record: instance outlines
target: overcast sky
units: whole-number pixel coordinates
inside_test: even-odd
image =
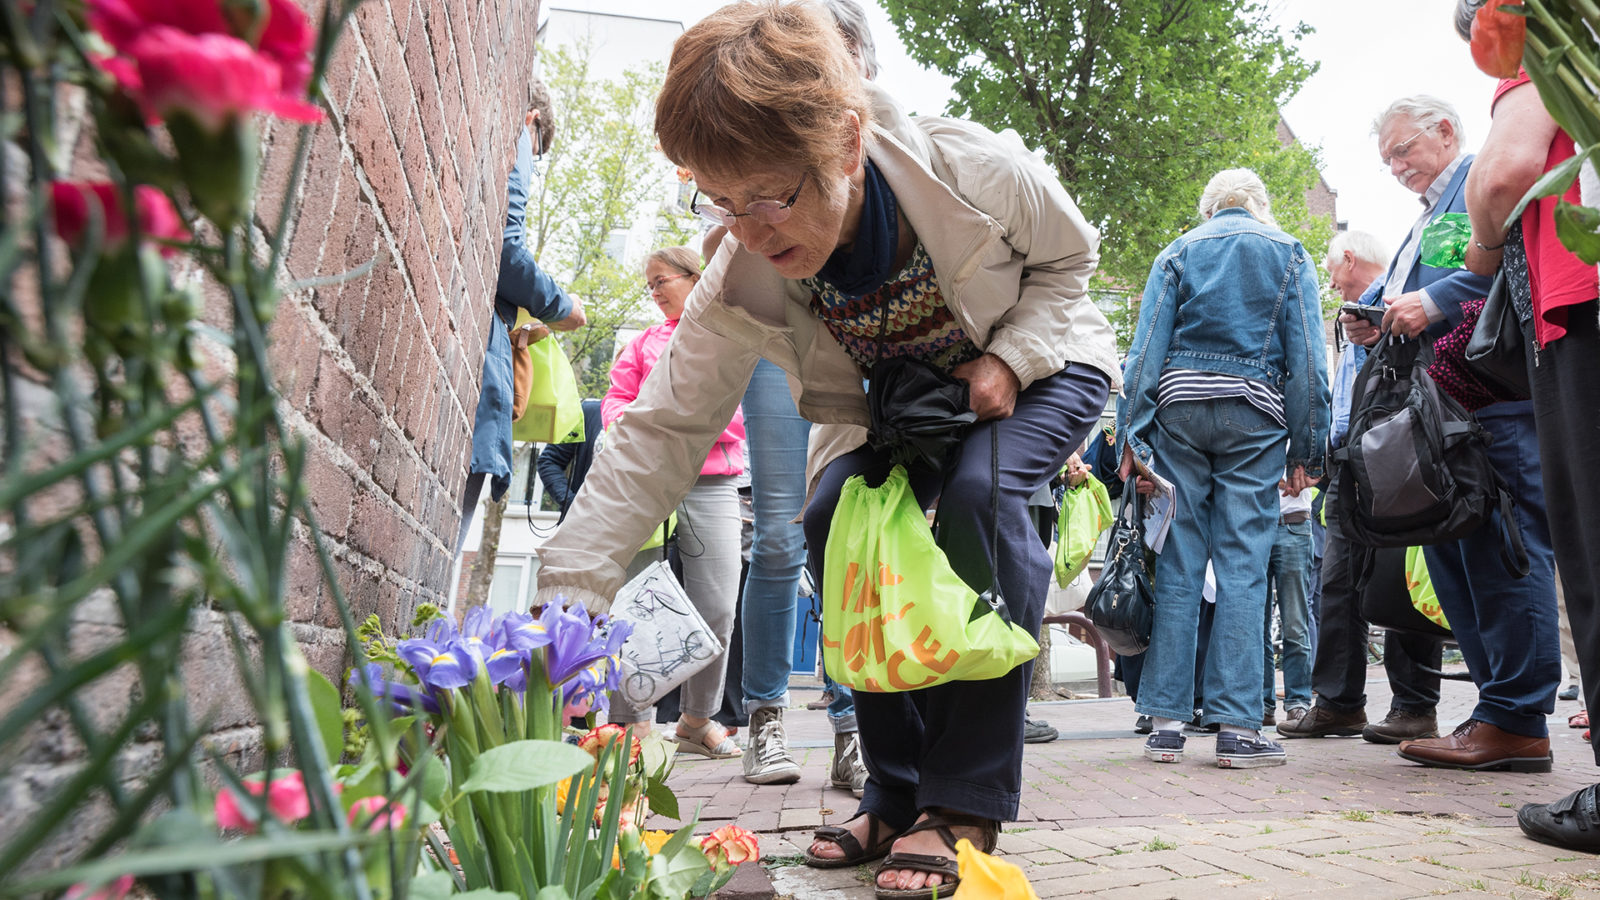
[[[1456,37],[1451,22],[1456,0],[1276,0],[1272,4],[1281,22],[1305,21],[1317,30],[1301,43],[1302,56],[1322,66],[1285,110],[1285,119],[1303,143],[1322,148],[1324,180],[1338,193],[1338,214],[1352,229],[1372,231],[1393,247],[1405,233],[1420,210],[1414,195],[1398,184],[1380,164],[1370,126],[1374,116],[1398,96],[1429,92],[1454,104],[1465,122],[1466,150],[1475,150],[1489,128],[1488,107],[1495,81],[1473,67],[1466,45]],[[949,79],[919,67],[906,55],[885,11],[873,0],[864,0],[883,70],[878,81],[910,111],[928,114],[941,113],[949,96]],[[545,0],[544,6],[682,20],[686,27],[723,4],[720,0]]]

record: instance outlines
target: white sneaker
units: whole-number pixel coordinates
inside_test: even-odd
[[[864,789],[868,774],[861,755],[859,736],[855,731],[835,734],[835,753],[830,769],[830,779],[833,786],[840,789],[850,790],[857,799],[864,797]]]
[[[756,784],[793,784],[801,778],[800,768],[788,750],[782,719],[783,709],[779,707],[762,707],[751,713],[749,724],[750,739],[744,756],[744,780]]]

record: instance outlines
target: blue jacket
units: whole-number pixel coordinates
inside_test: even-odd
[[[508,178],[508,206],[496,292],[482,374],[482,384],[474,424],[470,473],[484,473],[489,476],[492,499],[498,501],[509,487],[512,464],[512,350],[509,340],[509,326],[514,323],[518,306],[534,317],[546,322],[559,321],[572,313],[572,301],[538,265],[526,245],[526,213],[529,177],[533,168],[532,137],[524,127],[518,142],[516,162]]]
[[[601,400],[587,399],[581,403],[585,436],[582,441],[548,444],[538,457],[537,470],[540,480],[564,516],[583,481],[592,462],[595,440],[602,430],[601,413]]]
[[[1125,403],[1118,405],[1118,458],[1124,441],[1144,463],[1150,463],[1158,385],[1164,369],[1188,369],[1231,375],[1264,382],[1282,393],[1290,441],[1288,465],[1304,465],[1311,476],[1321,476],[1328,424],[1329,394],[1316,269],[1295,237],[1258,221],[1240,208],[1226,208],[1173,242],[1156,259],[1145,287],[1125,375]]]
[[[1485,299],[1492,282],[1491,278],[1473,273],[1464,268],[1437,268],[1420,263],[1420,258],[1413,265],[1404,282],[1404,293],[1426,288],[1429,297],[1446,317],[1443,321],[1430,325],[1426,332],[1433,337],[1441,336],[1462,321],[1461,305],[1466,301]],[[1434,219],[1446,212],[1467,213],[1464,187],[1474,156],[1468,155],[1462,162],[1441,195],[1433,214]],[[1400,258],[1399,252],[1390,264],[1388,273],[1392,273]],[[1389,276],[1386,272],[1385,283]]]

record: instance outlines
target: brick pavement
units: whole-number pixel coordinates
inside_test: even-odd
[[[1000,838],[1001,855],[1023,867],[1041,898],[1087,895],[1108,898],[1202,898],[1220,890],[1235,898],[1362,896],[1362,900],[1420,897],[1600,898],[1600,857],[1566,852],[1524,839],[1514,822],[1516,807],[1528,800],[1551,800],[1597,779],[1591,752],[1565,720],[1579,705],[1559,702],[1550,723],[1556,770],[1548,775],[1455,772],[1422,768],[1396,758],[1393,750],[1355,738],[1285,741],[1291,759],[1286,767],[1232,771],[1212,766],[1208,737],[1191,736],[1185,763],[1163,767],[1143,760],[1129,700],[1038,702],[1032,712],[1061,730],[1060,741],[1026,748],[1022,813]],[[756,787],[742,781],[740,762],[681,759],[672,781],[686,811],[700,804],[703,831],[732,820],[760,834],[770,886],[742,877],[737,898],[792,897],[798,900],[861,900],[872,896],[869,867],[821,872],[799,865],[799,853],[818,824],[842,822],[855,812],[855,798],[826,784],[826,771],[832,743],[824,713],[792,709],[785,720],[804,775],[796,785]],[[1445,681],[1440,726],[1448,729],[1470,712],[1475,694],[1469,682]],[[1381,667],[1369,670],[1369,712],[1381,716],[1389,698]],[[811,699],[814,690],[800,690],[796,699]]]

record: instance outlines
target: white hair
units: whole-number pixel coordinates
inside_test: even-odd
[[[860,61],[866,80],[874,80],[878,75],[879,67],[873,38],[868,27],[864,10],[853,0],[823,0],[823,4],[833,16],[846,39],[847,46]]]
[[[1443,121],[1450,122],[1458,147],[1465,145],[1465,134],[1461,118],[1453,106],[1447,102],[1431,95],[1421,94],[1401,98],[1395,101],[1374,119],[1371,132],[1374,136],[1379,135],[1392,119],[1401,116],[1409,118],[1420,128],[1432,127]]]
[[[1210,179],[1203,191],[1198,204],[1198,212],[1202,219],[1210,219],[1218,210],[1234,207],[1242,208],[1257,220],[1274,228],[1278,226],[1271,212],[1270,200],[1265,187],[1258,175],[1249,169],[1237,168],[1220,171]]]
[[[1368,232],[1360,231],[1345,231],[1335,235],[1329,243],[1324,266],[1329,269],[1342,258],[1344,252],[1349,250],[1355,258],[1364,262],[1385,267],[1391,258],[1390,251],[1382,240]]]

